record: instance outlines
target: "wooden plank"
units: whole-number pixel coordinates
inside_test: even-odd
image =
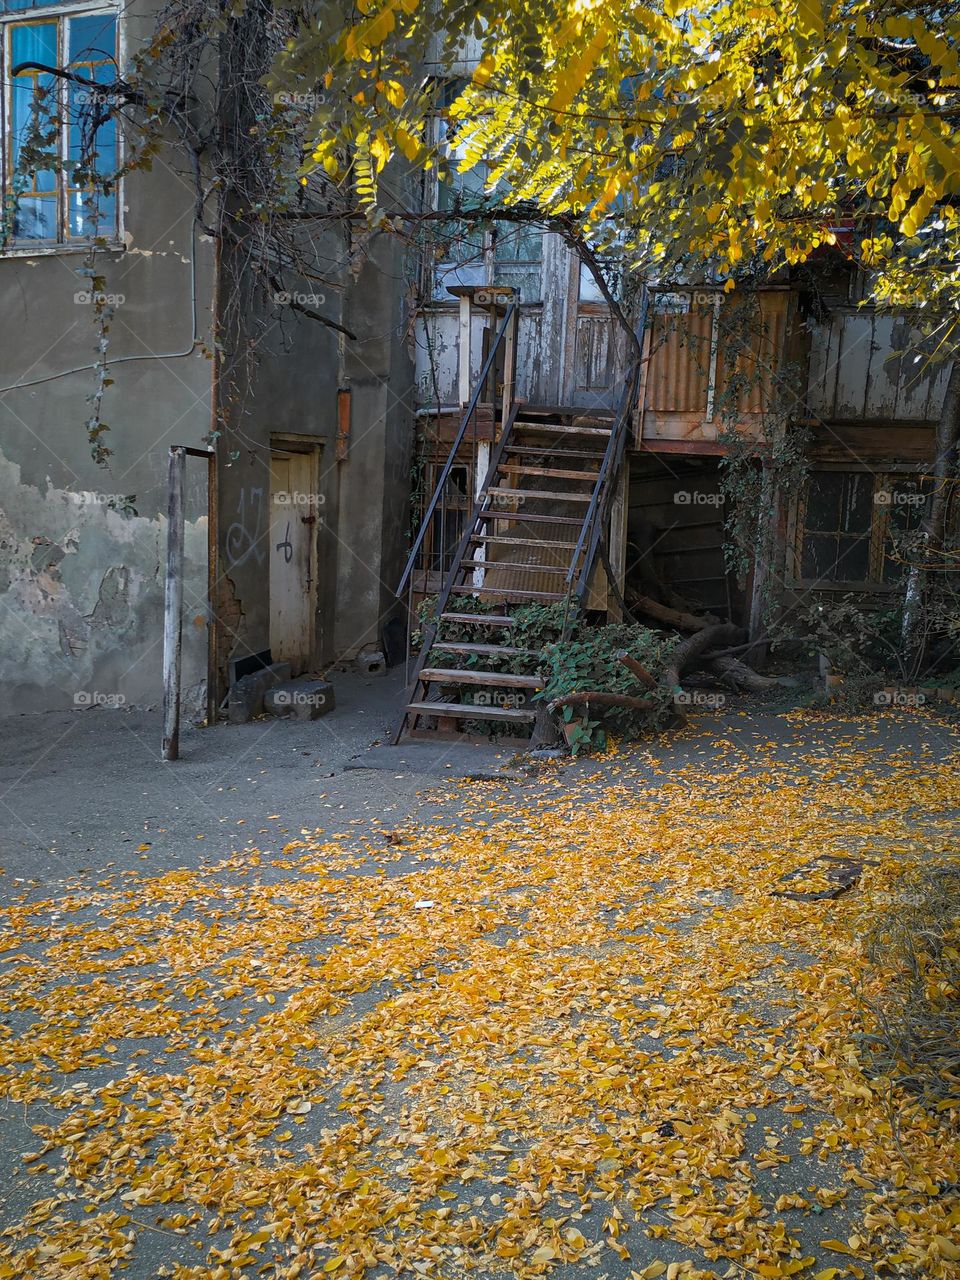
[[[488,508],[478,513],[478,522],[486,523],[490,521],[517,522],[572,525],[582,527],[582,518],[517,512],[498,510]]]
[[[534,675],[524,675],[507,672],[483,671],[475,669],[436,668],[423,668],[420,674],[420,679],[425,682],[446,682],[479,685],[496,685],[537,690],[544,687],[543,679]]]
[[[565,593],[559,592],[550,592],[504,588],[483,587],[479,588],[471,584],[451,587],[451,594],[468,594],[481,596],[486,595],[509,601],[540,600],[554,600],[563,599]]]
[[[581,435],[605,437],[609,437],[611,428],[590,427],[567,425],[556,423],[540,423],[517,420],[516,429],[528,433],[547,433],[553,435]]]
[[[611,410],[600,407],[587,412],[583,407],[568,404],[556,405],[526,403],[523,407],[523,418],[540,416],[553,417],[575,417],[582,421],[594,421],[599,422],[612,420],[614,415]]]
[[[555,448],[548,443],[538,445],[519,445],[507,444],[505,454],[532,455],[542,457],[548,453],[552,459],[562,461],[568,458],[585,458],[598,461],[602,461],[604,454],[595,450],[583,450],[563,448],[559,447]]]
[[[542,403],[562,397],[562,346],[557,337],[565,333],[567,300],[566,278],[569,273],[570,251],[557,233],[544,233],[542,240],[542,258],[543,300],[540,318],[540,330],[547,340],[542,342],[539,366],[536,372],[537,394],[531,389],[530,399]]]
[[[455,703],[425,702],[413,702],[407,705],[407,712],[416,715],[428,715],[448,716],[460,719],[482,719],[516,721],[531,723],[536,719],[537,711],[517,708],[479,706]]]
[[[652,438],[648,436],[643,439],[639,447],[639,452],[659,454],[687,454],[697,456],[725,456],[728,451],[725,446],[714,441],[702,440],[676,440]]]
[[[542,548],[574,550],[577,542],[560,541],[513,537],[501,535],[475,535],[475,541],[496,544]]]
[[[506,462],[502,464],[500,470],[506,472],[515,472],[524,476],[530,475],[548,478],[558,478],[596,481],[598,471],[569,470],[545,467],[537,467],[526,464]]]
[[[474,614],[454,612],[445,612],[440,615],[442,621],[449,621],[467,624],[479,624],[495,626],[511,627],[515,625],[515,619],[506,615],[482,614]]]
[[[435,639],[431,649],[493,657],[538,656],[539,651],[515,646],[487,644],[455,641],[446,641]]]
[[[533,570],[539,573],[566,573],[567,566],[548,566],[538,562],[525,563],[493,560],[479,560],[465,559],[460,563],[464,566],[472,566],[481,565],[490,571],[502,569],[527,571]],[[527,544],[539,548],[544,544],[534,543]]]
[[[547,491],[497,486],[486,491],[482,496],[483,501],[493,498],[505,497],[542,500],[580,502],[589,504],[591,497],[589,493]]]

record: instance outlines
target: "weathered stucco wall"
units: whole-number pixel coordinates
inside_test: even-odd
[[[167,451],[170,444],[200,445],[210,423],[210,364],[194,339],[209,339],[212,245],[193,236],[190,191],[161,163],[152,172],[128,179],[124,195],[125,252],[98,252],[97,265],[115,302],[107,355],[112,380],[103,399],[102,418],[111,428],[102,439],[114,453],[105,469],[93,463],[86,430],[98,333],[90,305],[75,300],[87,287],[81,250],[3,256],[0,261],[0,675],[2,713],[72,707],[78,694],[93,701],[156,704],[160,688]],[[202,704],[198,687],[205,674],[206,478],[202,461],[189,467],[184,687],[191,703]],[[131,495],[134,515],[110,507]]]
[[[261,652],[270,647],[270,569],[277,552],[270,539],[271,498],[270,443],[284,436],[321,446],[319,492],[322,502],[309,512],[320,514],[317,522],[318,586],[317,630],[320,637],[337,603],[326,589],[332,577],[327,564],[326,525],[336,511],[337,477],[334,453],[340,339],[335,331],[289,309],[278,311],[272,300],[253,295],[245,300],[246,329],[225,336],[225,418],[220,446],[220,566],[223,579],[221,665],[225,675],[227,659]],[[292,293],[310,301],[312,309],[338,322],[341,311],[340,293],[304,281],[297,285],[285,280]],[[250,362],[243,357],[248,336],[255,336],[255,355]],[[231,266],[225,262],[222,289],[230,288]],[[318,643],[316,661],[329,656]]]
[[[0,656],[1,714],[92,704],[156,705],[161,699],[162,619],[169,445],[202,446],[213,425],[212,304],[216,268],[213,244],[195,229],[193,195],[170,154],[159,157],[152,171],[127,178],[123,194],[124,248],[97,251],[96,267],[113,306],[107,355],[111,384],[102,399],[103,441],[113,452],[106,467],[95,465],[86,432],[99,334],[92,306],[76,298],[88,289],[83,250],[17,251],[0,256]],[[317,271],[342,282],[311,308],[355,331],[356,342],[267,299],[250,297],[240,328],[221,328],[218,549],[220,578],[216,600],[222,680],[230,659],[270,647],[270,442],[290,435],[319,446],[316,663],[354,656],[364,645],[380,646],[384,620],[400,610],[392,594],[405,551],[413,422],[413,376],[404,305],[409,276],[395,240],[380,238],[357,279],[349,270],[350,258],[333,234],[317,248]],[[188,458],[183,681],[187,711],[203,707],[207,634],[206,466]],[[152,28],[154,0],[138,0],[125,17],[129,50]],[[347,458],[336,457],[338,387],[353,394]],[[236,288],[236,278],[222,262],[219,289]],[[319,285],[304,280],[298,288],[315,295]],[[258,359],[244,362],[252,345]]]
[[[365,646],[380,647],[384,622],[401,609],[393,595],[406,547],[414,418],[413,363],[406,338],[405,287],[397,242],[384,236],[372,246],[370,258],[355,280],[345,274],[343,290],[286,282],[292,293],[311,298],[311,308],[357,336],[349,338],[305,316],[284,310],[281,319],[253,297],[246,308],[251,332],[267,321],[253,363],[246,369],[238,361],[238,343],[230,342],[229,378],[235,390],[221,441],[221,566],[224,582],[219,613],[236,621],[222,648],[222,668],[228,658],[258,653],[270,647],[269,572],[278,551],[269,538],[271,442],[286,438],[319,446],[316,519],[317,608],[315,658],[318,666],[353,657]],[[338,390],[350,390],[350,425],[345,457],[337,458]],[[316,251],[328,265],[346,259],[333,233]]]
[[[334,644],[338,655],[354,655],[366,646],[379,646],[385,623],[403,613],[394,593],[408,549],[410,474],[415,418],[415,375],[412,344],[407,339],[406,306],[411,264],[404,263],[396,241],[384,235],[373,242],[370,255],[347,298],[346,323],[359,341],[343,343],[345,384],[351,388],[352,418],[349,459],[341,474],[336,592],[351,605],[338,611]]]
[[[102,492],[25,484],[18,465],[0,458],[0,660],[7,713],[59,707],[149,704],[158,702],[162,625],[162,567],[166,535],[166,519],[122,514],[105,506]],[[202,708],[206,618],[202,598],[206,560],[206,518],[188,520],[186,531],[187,610],[184,635],[185,699],[188,709]]]

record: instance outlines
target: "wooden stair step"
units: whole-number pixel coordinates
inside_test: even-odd
[[[528,522],[574,525],[581,528],[584,520],[578,517],[535,514],[486,508],[478,513],[478,521],[487,522],[493,520],[501,520],[507,522]]]
[[[556,434],[563,435],[583,435],[601,437],[609,437],[611,431],[610,427],[579,426],[567,425],[559,423],[546,423],[523,421],[516,421],[514,429],[517,431]]]
[[[465,559],[461,561],[461,566],[484,568],[489,570],[496,569],[503,569],[515,571],[528,571],[565,574],[568,570],[569,565],[557,566],[545,565],[537,562],[527,563],[481,559]]]
[[[473,541],[491,544],[499,544],[513,546],[525,546],[529,547],[573,550],[577,546],[576,542],[557,541],[534,538],[525,538],[511,537],[507,535],[476,535]]]
[[[521,463],[501,462],[499,470],[507,472],[515,472],[525,475],[533,475],[545,478],[555,478],[585,480],[596,480],[598,471],[572,470],[552,467],[536,467]]]
[[[615,415],[612,410],[597,407],[592,409],[574,405],[540,404],[525,402],[518,405],[517,417],[522,420],[536,417],[569,418],[584,422],[612,422]]]
[[[552,447],[548,444],[538,445],[513,445],[508,443],[504,449],[504,454],[533,455],[542,457],[548,453],[554,461],[563,461],[567,459],[580,458],[602,461],[603,453],[592,450],[581,450]]]
[[[508,687],[539,690],[544,687],[543,679],[534,675],[522,675],[508,672],[482,671],[475,669],[441,668],[425,668],[420,671],[418,679],[425,682],[444,682],[480,685],[497,685]]]
[[[591,500],[591,494],[572,492],[549,491],[519,488],[498,487],[487,490],[481,499],[486,502],[491,496],[502,497],[521,497],[525,499],[580,502],[589,504]]]
[[[440,620],[466,624],[479,624],[506,627],[511,627],[515,625],[515,619],[507,615],[481,614],[475,614],[456,612],[445,612],[440,615]]]
[[[535,657],[539,656],[539,651],[520,647],[513,646],[454,641],[446,641],[439,639],[434,639],[432,649],[492,657],[509,657],[524,656]]]
[[[520,588],[480,587],[470,584],[464,584],[451,587],[451,593],[483,596],[487,595],[510,601],[537,600],[559,600],[565,598],[565,593],[530,590]]]
[[[468,704],[419,701],[409,703],[406,709],[408,713],[416,715],[428,714],[463,719],[479,719],[502,720],[531,723],[536,719],[537,711],[533,709],[467,705]]]

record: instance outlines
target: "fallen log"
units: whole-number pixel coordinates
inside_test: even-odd
[[[617,653],[617,659],[649,689],[657,688],[657,682],[641,663],[624,650]]]
[[[715,625],[721,621],[712,614],[698,615],[666,606],[647,596],[635,594],[631,598],[631,608],[657,621],[687,632],[698,632]]]
[[[745,663],[729,655],[715,655],[705,654],[703,660],[703,667],[719,676],[735,689],[751,692],[760,692],[779,686],[779,680],[764,676],[755,671]]]
[[[711,648],[738,643],[744,635],[744,629],[729,623],[718,623],[696,632],[682,641],[673,652],[669,665],[665,669],[663,682],[670,689],[680,686],[681,675],[692,667],[703,653]]]

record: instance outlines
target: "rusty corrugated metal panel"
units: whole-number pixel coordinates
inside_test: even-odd
[[[652,356],[647,377],[646,406],[656,412],[705,412],[709,374],[712,313],[701,310],[693,310],[685,315],[659,315],[654,318],[652,337]]]
[[[779,402],[778,376],[785,339],[788,295],[782,292],[756,295],[757,316],[745,316],[741,327],[733,319],[722,326],[719,340],[715,402],[719,415],[723,417],[768,413],[774,410]]]

